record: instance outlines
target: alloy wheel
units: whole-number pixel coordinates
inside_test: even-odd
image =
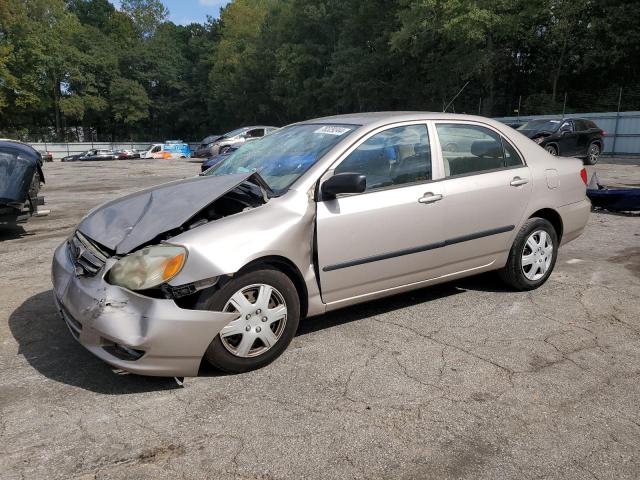
[[[537,230],[532,233],[527,240],[523,249],[521,260],[522,269],[525,276],[528,280],[537,281],[545,275],[551,264],[553,257],[553,242],[550,236],[543,230]]]
[[[550,145],[545,148],[547,151],[549,153],[554,156],[557,156],[558,154],[554,146]]]
[[[600,152],[600,147],[596,144],[592,144],[589,149],[588,154],[589,163],[592,165],[596,163],[597,163]]]
[[[287,319],[287,306],[283,296],[278,290],[268,284],[254,284],[242,288],[232,295],[222,311],[238,313],[238,317],[223,328],[220,333],[220,338],[223,345],[230,353],[236,356],[245,358],[259,356],[272,348],[278,341],[284,332]]]

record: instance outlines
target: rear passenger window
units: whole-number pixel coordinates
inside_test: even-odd
[[[588,124],[588,122],[581,120],[574,120],[576,132],[577,131],[585,131],[590,129],[591,128]]]
[[[250,138],[256,138],[264,136],[264,129],[255,129],[248,132],[247,132],[246,136]]]
[[[504,146],[505,162],[505,167],[513,167],[522,166],[524,162],[513,146],[502,137],[503,148]]]
[[[491,130],[480,126],[460,124],[447,124],[437,123],[436,127],[443,155],[444,168],[446,177],[479,173],[504,168],[519,166],[523,164],[522,160],[515,149],[499,135]]]
[[[423,181],[431,180],[431,154],[428,133],[426,125],[413,125],[388,129],[371,137],[364,142],[335,168],[335,173],[360,173],[366,175],[366,191],[381,188]]]

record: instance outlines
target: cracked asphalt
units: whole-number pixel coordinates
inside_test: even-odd
[[[197,173],[196,162],[142,161],[46,164],[44,191],[51,215],[30,220],[23,229],[0,232],[0,478],[5,479],[176,479],[332,479],[540,479],[638,479],[640,473],[640,217],[593,212],[584,236],[562,248],[551,279],[538,291],[519,293],[506,290],[493,275],[483,275],[377,301],[304,321],[288,351],[268,368],[242,375],[224,377],[207,368],[180,387],[171,379],[117,375],[74,341],[53,308],[49,271],[53,251],[88,209],[99,203],[134,190]],[[601,182],[640,186],[640,163],[634,160],[596,166]]]

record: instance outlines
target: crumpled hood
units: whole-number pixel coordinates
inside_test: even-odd
[[[163,233],[180,227],[214,201],[247,180],[254,172],[216,176],[202,176],[176,181],[131,194],[104,204],[91,211],[78,225],[78,229],[82,234],[119,254],[125,254]]]

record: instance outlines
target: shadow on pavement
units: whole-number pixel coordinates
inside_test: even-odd
[[[110,367],[87,351],[73,338],[55,309],[52,290],[31,296],[10,315],[9,326],[19,345],[18,353],[24,356],[31,366],[47,378],[98,393],[115,395],[167,390],[180,388],[173,378],[114,374]],[[364,303],[302,321],[296,335],[303,335],[373,316],[462,293],[467,290],[498,292],[510,292],[500,282],[495,274],[484,274]],[[225,376],[203,362],[199,375],[207,377]]]
[[[53,294],[50,290],[30,297],[10,315],[9,326],[14,337],[19,345],[18,353],[24,356],[31,366],[43,375],[55,381],[75,386],[98,393],[107,394],[125,394],[169,390],[179,387],[173,378],[151,377],[132,375],[115,375],[109,366],[94,356],[73,339],[67,327],[57,313],[53,301]]]
[[[35,234],[27,232],[22,226],[15,226],[0,226],[0,241],[9,240],[19,239],[28,236]]]
[[[304,335],[335,326],[382,314],[449,296],[460,294],[467,290],[494,292],[512,292],[507,287],[503,285],[495,273],[489,273],[424,288],[360,304],[331,312],[324,315],[303,320],[300,324],[297,335]]]

